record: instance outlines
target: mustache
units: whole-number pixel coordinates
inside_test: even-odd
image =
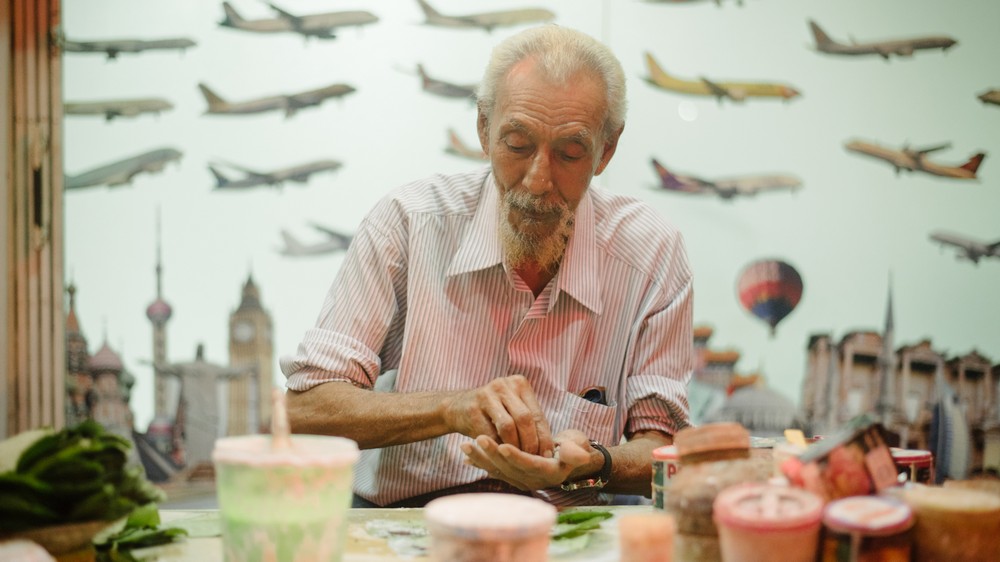
[[[534,214],[563,214],[569,212],[568,204],[563,201],[556,201],[546,200],[540,197],[534,196],[529,193],[517,191],[508,191],[505,197],[509,205],[513,208],[530,212]]]

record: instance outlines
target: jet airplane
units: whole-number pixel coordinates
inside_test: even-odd
[[[174,108],[171,103],[161,98],[136,98],[134,99],[106,100],[83,102],[65,102],[63,106],[64,113],[68,115],[104,115],[106,120],[110,121],[117,117],[134,117],[144,113],[153,113],[159,115],[159,113]]]
[[[280,231],[285,246],[278,251],[283,255],[295,257],[326,254],[346,250],[352,240],[352,236],[347,235],[311,222],[312,227],[326,235],[327,239],[317,243],[309,244],[302,243],[286,230]]]
[[[261,186],[281,187],[286,180],[298,183],[306,183],[313,174],[326,171],[335,171],[343,165],[335,160],[318,160],[303,164],[266,172],[255,171],[244,167],[229,163],[223,164],[229,167],[244,173],[245,177],[238,179],[232,179],[223,174],[216,166],[209,164],[209,168],[216,180],[216,190],[237,190]]]
[[[741,102],[750,97],[778,97],[786,101],[801,94],[795,89],[786,85],[771,83],[721,82],[713,81],[703,77],[693,81],[685,80],[670,75],[663,70],[651,54],[645,53],[649,76],[644,79],[651,84],[656,87],[685,94],[707,96],[715,96],[720,103],[723,99],[729,99],[736,102]]]
[[[357,91],[352,87],[346,84],[335,84],[321,88],[293,94],[277,95],[237,102],[231,102],[224,99],[203,83],[199,83],[199,88],[208,103],[207,114],[246,114],[277,110],[283,110],[286,118],[293,116],[298,110],[308,107],[318,105],[328,98],[344,96]]]
[[[706,180],[698,177],[676,174],[669,171],[656,159],[652,157],[651,162],[661,181],[661,185],[665,190],[696,194],[714,194],[725,200],[730,200],[738,196],[753,196],[762,191],[787,190],[794,191],[801,186],[801,181],[797,178],[787,175],[767,175],[747,176],[714,180]]]
[[[448,134],[449,142],[445,150],[447,153],[473,160],[480,161],[488,160],[488,156],[485,153],[478,145],[474,147],[466,144],[461,140],[453,129],[448,129]]]
[[[491,12],[484,12],[465,15],[445,15],[437,11],[426,0],[416,0],[425,14],[425,24],[446,27],[469,28],[481,28],[489,32],[498,27],[511,26],[533,23],[549,22],[555,18],[555,14],[549,10],[538,8],[514,9]]]
[[[379,21],[378,17],[368,11],[343,11],[302,15],[295,15],[272,4],[268,4],[279,16],[274,18],[249,20],[242,17],[229,2],[223,2],[225,15],[219,26],[259,33],[271,33],[294,32],[308,38],[332,39],[336,37],[337,28],[372,24]]]
[[[416,68],[422,82],[422,89],[433,94],[444,97],[468,99],[474,101],[478,84],[472,84],[464,85],[447,82],[439,79],[433,78],[427,74],[422,64],[418,63]]]
[[[993,89],[986,91],[979,95],[978,99],[985,103],[997,105],[1000,105],[1000,89]]]
[[[985,156],[985,152],[980,152],[974,155],[964,164],[957,166],[948,166],[933,162],[927,159],[927,154],[950,147],[950,143],[915,150],[905,145],[900,151],[864,141],[853,140],[844,144],[847,150],[867,155],[883,160],[892,164],[897,174],[901,170],[918,171],[937,176],[959,179],[976,179],[977,170]]]
[[[75,41],[66,39],[62,39],[62,49],[67,52],[104,52],[109,60],[117,59],[119,53],[137,53],[149,50],[169,50],[178,49],[183,52],[187,49],[196,45],[193,40],[185,38],[171,38],[167,39],[149,40],[132,39],[93,41]]]
[[[930,239],[942,244],[942,248],[946,246],[952,246],[958,249],[957,259],[967,259],[978,265],[979,259],[985,257],[991,257],[1000,258],[1000,240],[990,243],[978,241],[959,234],[941,231],[937,231],[930,234]]]
[[[809,25],[815,40],[817,50],[824,53],[849,56],[860,55],[876,54],[888,60],[891,54],[903,57],[911,57],[916,50],[939,49],[946,51],[958,42],[948,36],[932,36],[864,43],[857,43],[853,41],[849,44],[840,43],[830,38],[826,32],[813,20],[809,20]]]
[[[143,172],[159,172],[163,170],[168,162],[181,160],[182,152],[172,148],[159,148],[96,168],[78,175],[65,177],[65,190],[72,190],[95,186],[105,185],[113,187],[129,184],[136,175]]]

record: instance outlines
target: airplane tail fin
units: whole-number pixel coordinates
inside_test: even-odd
[[[655,83],[670,79],[670,76],[664,71],[653,57],[651,53],[646,52],[645,55],[649,75],[648,80]]]
[[[305,248],[305,246],[295,238],[286,230],[281,230],[282,239],[285,245],[281,252],[282,254],[289,255],[298,255],[302,253]]]
[[[209,105],[208,112],[210,113],[224,110],[228,103],[220,96],[213,91],[206,85],[199,82],[198,87]]]
[[[245,20],[232,6],[229,2],[223,2],[224,14],[224,19],[219,25],[231,27],[235,27],[245,22]]]
[[[215,167],[211,165],[207,165],[209,169],[215,178],[216,180],[216,188],[224,188],[228,186],[232,181],[223,174]]]
[[[417,63],[416,68],[418,74],[421,80],[423,88],[427,88],[429,81],[429,77],[426,72],[422,64],[423,63]]]
[[[427,19],[430,20],[434,18],[439,18],[443,16],[429,4],[424,0],[417,0],[419,4]]]
[[[675,175],[668,170],[659,162],[655,158],[651,158],[651,162],[661,180],[661,183],[664,188],[672,190],[687,190],[687,185]]]
[[[818,49],[836,44],[815,21],[809,19],[809,25],[815,40]]]
[[[971,172],[974,177],[981,163],[985,157],[985,153],[980,152],[974,155],[964,164],[960,168],[964,169]]]

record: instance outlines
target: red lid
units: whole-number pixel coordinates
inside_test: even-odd
[[[717,525],[763,532],[791,530],[819,526],[822,514],[823,502],[818,495],[803,489],[764,483],[747,483],[733,486],[725,489],[717,496],[713,504],[713,518]]]
[[[913,512],[906,503],[892,498],[880,496],[853,496],[833,501],[827,505],[823,519],[824,523],[830,530],[840,533],[859,533],[871,536],[884,536],[900,533],[913,526]]]
[[[929,461],[932,459],[932,452],[924,450],[906,449],[891,447],[890,450],[892,457],[895,463],[904,462],[912,463],[916,462]]]
[[[676,446],[672,445],[657,448],[652,451],[652,456],[653,460],[666,461],[675,461],[679,459]]]

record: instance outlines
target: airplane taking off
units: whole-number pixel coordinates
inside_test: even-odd
[[[196,45],[195,41],[185,38],[169,38],[171,39],[148,40],[131,39],[96,41],[74,41],[66,39],[62,39],[62,49],[67,52],[104,52],[109,60],[117,59],[118,53],[137,53],[149,50],[167,50],[178,49],[183,52],[187,49]]]
[[[991,89],[980,94],[977,98],[983,102],[989,104],[1000,105],[1000,89]]]
[[[254,171],[244,167],[229,163],[223,164],[229,167],[242,172],[247,175],[240,179],[231,179],[220,172],[218,168],[210,164],[208,167],[216,179],[216,190],[237,190],[266,185],[276,187],[282,187],[285,180],[305,184],[313,174],[326,171],[334,171],[342,167],[342,163],[332,160],[319,160],[311,162],[267,172]]]
[[[523,24],[547,22],[555,19],[555,14],[547,9],[535,8],[515,9],[492,12],[486,12],[464,15],[445,15],[440,13],[424,0],[417,0],[425,15],[425,24],[446,27],[473,28],[482,28],[489,32],[498,27],[519,25]]]
[[[941,231],[937,231],[930,234],[930,239],[942,244],[942,248],[949,245],[957,248],[958,252],[956,255],[958,259],[967,259],[978,265],[979,259],[985,257],[991,257],[1000,258],[1000,240],[990,243],[986,243],[969,238],[958,234]]]
[[[136,175],[142,172],[158,172],[163,170],[168,162],[181,160],[182,152],[172,148],[160,148],[108,164],[74,176],[66,175],[64,190],[74,190],[94,186],[105,185],[113,187],[129,184]]]
[[[897,174],[901,170],[918,171],[933,175],[958,179],[976,179],[976,173],[986,153],[980,152],[974,155],[966,162],[959,166],[948,166],[933,162],[927,159],[927,154],[950,147],[950,142],[939,145],[921,149],[913,149],[905,146],[900,150],[891,149],[875,144],[858,140],[851,140],[844,145],[847,150],[871,156],[888,162],[893,165]]]
[[[278,251],[283,255],[296,257],[302,256],[326,254],[346,250],[352,240],[352,237],[314,223],[310,223],[312,227],[327,235],[327,240],[312,244],[305,244],[301,242],[285,230],[280,231],[285,246]]]
[[[269,96],[240,102],[230,102],[222,98],[202,82],[197,85],[208,103],[207,114],[245,114],[256,113],[274,110],[284,110],[286,118],[293,116],[299,109],[318,105],[328,98],[345,96],[356,91],[354,87],[344,84],[335,84],[321,88],[294,94]]]
[[[448,134],[449,142],[445,150],[447,153],[473,160],[480,161],[485,161],[489,158],[485,153],[478,145],[474,147],[464,144],[453,129],[448,129]]]
[[[916,50],[939,49],[946,51],[958,42],[948,36],[931,36],[863,43],[857,43],[852,40],[851,44],[846,44],[835,41],[813,20],[809,20],[809,25],[815,40],[817,50],[824,53],[842,55],[861,55],[876,54],[888,60],[891,55],[910,57]]]
[[[801,94],[795,89],[787,85],[769,83],[727,82],[715,82],[703,77],[694,81],[684,80],[667,74],[659,65],[648,51],[645,56],[649,73],[645,80],[656,87],[685,94],[716,97],[720,103],[725,98],[739,103],[750,97],[777,97],[786,101]]]
[[[279,15],[275,18],[248,20],[242,17],[229,2],[223,2],[225,16],[219,26],[259,33],[271,33],[294,32],[308,38],[332,39],[336,37],[336,29],[341,27],[362,26],[378,22],[379,18],[368,11],[343,11],[302,15],[294,15],[268,2],[268,6]]]
[[[428,92],[442,97],[463,98],[474,101],[478,84],[462,85],[448,82],[430,77],[426,72],[422,64],[418,63],[416,68],[422,82],[422,89]]]
[[[144,113],[153,113],[159,115],[159,113],[174,108],[171,103],[161,98],[137,98],[135,99],[107,100],[84,102],[65,102],[63,106],[64,113],[68,115],[104,115],[106,120],[110,121],[116,117],[134,117]]]
[[[801,186],[801,181],[797,178],[787,175],[768,175],[746,176],[714,180],[707,180],[693,176],[689,176],[672,173],[653,157],[651,162],[661,181],[661,185],[665,190],[696,194],[714,194],[723,199],[730,200],[737,196],[753,196],[762,191],[787,190],[794,191]]]

